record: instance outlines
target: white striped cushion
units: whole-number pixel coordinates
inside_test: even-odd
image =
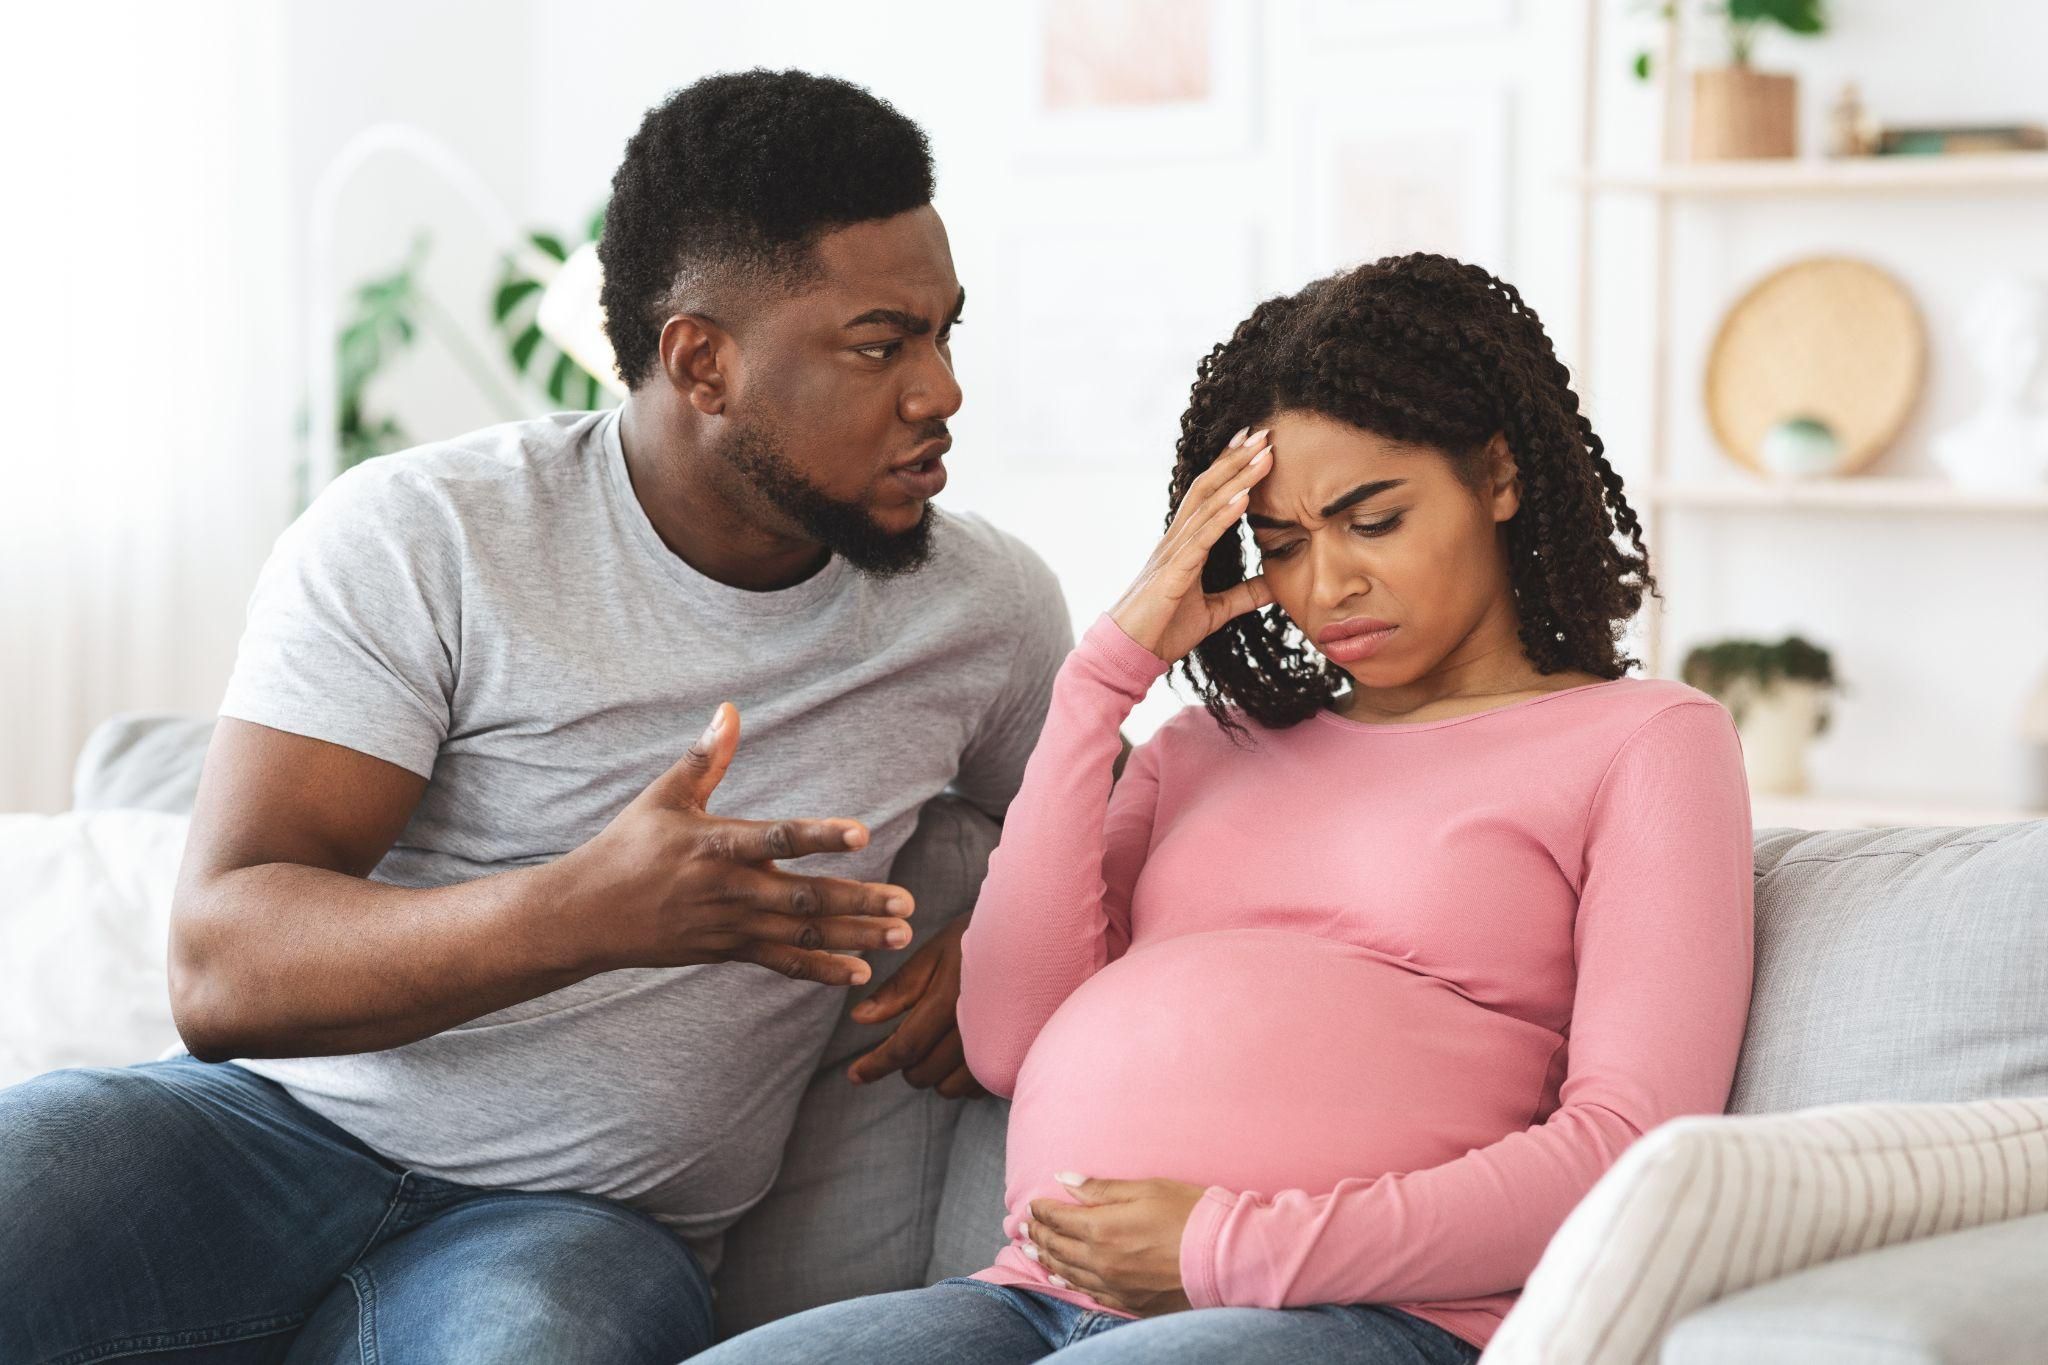
[[[2048,1211],[2048,1098],[1940,1103],[1838,1103],[1763,1115],[1686,1116],[1660,1125],[1628,1148],[1567,1217],[1481,1358],[1484,1365],[1650,1365],[1667,1331],[1688,1313],[1721,1297],[1816,1264],[1909,1240]]]

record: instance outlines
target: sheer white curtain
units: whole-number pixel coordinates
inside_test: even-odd
[[[23,7],[14,13],[0,93],[0,181],[8,207],[0,215],[0,361],[7,431],[0,439],[0,810],[57,810],[67,804],[70,763],[89,727],[122,709],[213,710],[225,680],[253,573],[290,512],[298,381],[280,23],[273,6],[190,0],[175,6],[147,3]]]

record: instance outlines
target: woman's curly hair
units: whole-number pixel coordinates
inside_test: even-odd
[[[1537,316],[1513,287],[1480,268],[1441,255],[1420,253],[1380,259],[1264,302],[1201,362],[1181,428],[1166,520],[1169,527],[1190,487],[1239,427],[1262,425],[1284,410],[1319,414],[1392,439],[1443,450],[1466,485],[1478,489],[1487,473],[1486,447],[1501,432],[1517,463],[1521,503],[1504,527],[1522,648],[1540,673],[1582,670],[1611,680],[1639,662],[1618,649],[1622,633],[1648,593],[1657,593],[1639,523]],[[1313,653],[1284,613],[1274,606],[1236,618],[1202,642],[1180,668],[1220,725],[1239,742],[1246,734],[1230,706],[1273,729],[1296,725],[1331,703],[1346,677]],[[1219,592],[1248,576],[1242,522],[1220,537],[1203,568],[1203,588]],[[1615,541],[1617,525],[1633,549]]]

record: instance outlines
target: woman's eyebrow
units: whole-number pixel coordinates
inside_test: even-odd
[[[1319,515],[1323,518],[1333,517],[1358,504],[1391,489],[1405,484],[1405,479],[1387,479],[1360,484],[1321,509]],[[1290,520],[1272,518],[1256,514],[1247,514],[1246,520],[1255,529],[1281,530],[1295,527],[1299,524]]]

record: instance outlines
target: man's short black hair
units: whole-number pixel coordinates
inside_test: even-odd
[[[606,326],[621,376],[631,389],[656,370],[659,335],[681,287],[717,288],[729,282],[799,284],[812,265],[811,250],[823,232],[845,225],[894,216],[931,203],[935,182],[929,144],[918,125],[866,89],[838,78],[760,68],[708,77],[678,91],[646,114],[615,175],[599,248]]]

